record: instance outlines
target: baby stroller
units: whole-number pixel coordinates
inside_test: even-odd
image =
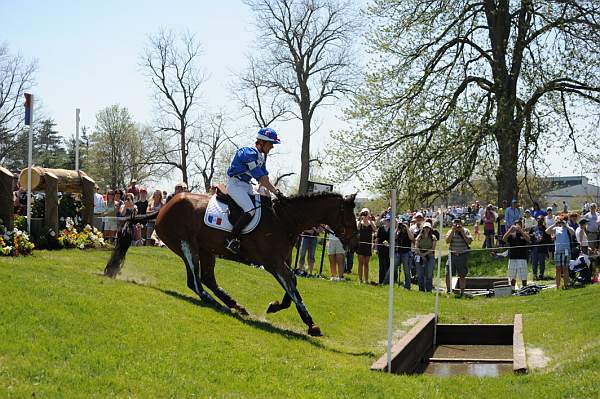
[[[572,285],[576,285],[580,286],[591,283],[591,275],[590,260],[588,256],[583,254],[576,259],[570,261],[569,266],[569,277],[571,281]]]

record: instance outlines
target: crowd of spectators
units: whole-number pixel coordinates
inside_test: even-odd
[[[530,263],[534,280],[545,280],[546,262],[551,261],[556,269],[556,285],[566,287],[569,283],[569,262],[581,254],[598,258],[598,225],[597,204],[586,202],[579,212],[570,209],[564,200],[560,208],[556,203],[543,209],[536,201],[530,208],[521,208],[515,199],[509,205],[506,201],[500,208],[493,205],[481,206],[478,201],[468,206],[451,206],[442,210],[445,235],[444,240],[449,250],[446,265],[446,290],[451,292],[452,276],[458,276],[458,292],[461,296],[465,290],[470,255],[473,250],[485,250],[495,259],[508,258],[507,276],[513,286],[527,284]],[[389,262],[391,213],[389,208],[375,215],[365,207],[356,215],[359,245],[355,248],[358,261],[358,284],[369,283],[369,260],[373,254],[377,254],[379,263],[378,278],[370,284],[387,284],[392,269],[399,285],[409,290],[415,284],[420,291],[433,292],[433,276],[435,259],[439,252],[437,243],[441,238],[439,228],[440,211],[433,208],[398,214],[395,226],[395,265],[391,268]],[[354,252],[344,252],[336,238],[329,242],[329,257],[332,280],[342,280],[344,272],[348,273],[352,271]],[[320,231],[313,229],[304,232],[301,242],[300,270],[304,269],[304,254],[309,251],[309,274],[314,274],[314,251]],[[479,236],[480,226],[483,231],[483,240]],[[479,242],[481,247],[472,247]]]
[[[105,194],[101,194],[97,185],[94,200],[94,221],[95,227],[102,231],[105,238],[109,241],[114,239],[122,221],[131,216],[140,215],[160,210],[175,194],[186,191],[188,186],[184,183],[176,184],[174,192],[167,197],[165,192],[157,188],[149,198],[147,189],[143,186],[138,186],[136,180],[132,180],[126,190],[118,188],[114,189],[107,188]],[[151,220],[144,224],[140,223],[135,224],[133,241],[134,245],[161,245],[160,239],[156,235],[154,231],[155,221]]]

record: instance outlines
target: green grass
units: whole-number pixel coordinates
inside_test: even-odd
[[[600,285],[565,291],[548,290],[531,297],[457,299],[443,295],[440,301],[441,322],[511,322],[515,313],[523,313],[526,346],[542,349],[551,360],[544,369],[534,369],[526,376],[506,375],[498,378],[397,376],[369,371],[369,367],[385,350],[387,331],[387,287],[359,286],[353,281],[335,283],[318,279],[299,279],[299,289],[316,322],[326,335],[316,339],[305,335],[305,327],[294,308],[274,314],[264,314],[269,301],[282,298],[282,290],[267,272],[231,262],[217,261],[218,282],[253,314],[248,318],[217,311],[200,303],[186,287],[184,264],[168,250],[157,248],[133,248],[128,255],[123,273],[116,281],[99,276],[110,253],[103,251],[36,251],[33,257],[0,260],[0,397],[164,397],[433,397],[518,397],[522,398],[599,397],[600,376]],[[434,311],[434,295],[395,288],[394,327],[406,332],[405,320]],[[483,263],[479,268],[505,271],[505,262]]]

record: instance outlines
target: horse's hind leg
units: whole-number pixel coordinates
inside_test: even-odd
[[[269,270],[275,277],[285,290],[286,294],[296,305],[297,310],[302,320],[308,327],[308,334],[312,336],[321,336],[322,334],[320,328],[316,325],[315,325],[311,316],[303,302],[302,298],[297,289],[296,277],[288,267],[284,264],[273,270]],[[287,302],[285,295],[282,302],[279,306],[283,308],[283,307]]]
[[[206,302],[218,308],[222,307],[209,293],[205,291],[200,281],[199,268],[199,254],[197,249],[192,249],[187,241],[181,241],[181,247],[183,255],[183,259],[186,266],[187,278],[187,286],[198,295],[202,301]]]
[[[201,276],[201,282],[207,287],[227,306],[232,309],[236,309],[241,314],[248,315],[247,310],[233,299],[230,295],[219,286],[214,275],[215,256],[209,253],[205,253],[199,252]]]

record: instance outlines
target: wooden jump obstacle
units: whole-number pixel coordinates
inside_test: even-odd
[[[0,219],[2,219],[2,223],[8,230],[12,230],[13,226],[14,211],[13,196],[13,174],[7,169],[0,166]]]
[[[31,181],[31,191],[42,191],[46,192],[45,201],[44,226],[56,232],[59,228],[58,211],[58,192],[62,192],[81,193],[83,205],[82,219],[84,224],[93,225],[94,194],[95,192],[95,181],[88,176],[85,172],[79,171],[60,169],[54,169],[32,166]],[[19,183],[24,190],[28,190],[28,168],[24,168],[20,173],[19,178]]]

